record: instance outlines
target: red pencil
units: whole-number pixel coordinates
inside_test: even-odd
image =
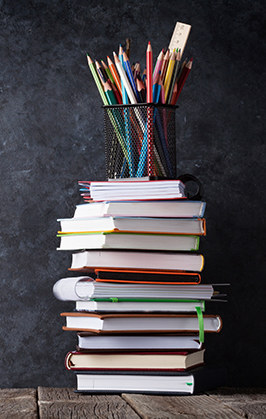
[[[147,72],[146,87],[147,95],[146,99],[147,103],[152,103],[153,101],[153,55],[152,48],[150,43],[149,41],[146,53],[146,66]]]
[[[184,68],[183,72],[184,74],[182,78],[181,82],[182,83],[178,82],[178,86],[177,95],[175,100],[175,104],[176,103],[181,92],[188,76],[190,71],[192,67],[192,63],[193,59],[192,57],[191,59],[186,65]]]

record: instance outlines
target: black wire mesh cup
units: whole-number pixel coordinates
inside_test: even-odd
[[[168,105],[146,104],[140,104],[134,105],[113,105],[103,106],[104,110],[105,155],[106,167],[106,179],[143,177],[168,178],[172,179],[176,178],[176,155],[175,106]]]

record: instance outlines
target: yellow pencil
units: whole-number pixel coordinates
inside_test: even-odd
[[[176,56],[176,52],[175,50],[171,53],[169,61],[165,78],[164,83],[165,95],[165,99],[167,103],[167,101],[168,94],[171,84],[171,80],[175,64]]]

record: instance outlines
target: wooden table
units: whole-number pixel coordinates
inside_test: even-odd
[[[266,388],[222,388],[196,396],[185,396],[181,397],[133,394],[109,395],[83,395],[75,393],[73,389],[65,388],[52,388],[40,387],[36,389],[0,389],[0,419],[38,419],[97,419],[199,419],[266,419]]]

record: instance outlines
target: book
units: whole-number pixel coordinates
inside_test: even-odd
[[[141,283],[136,286],[135,284],[127,283],[105,282],[98,282],[90,277],[83,276],[79,277],[70,277],[62,278],[55,283],[53,287],[53,293],[56,298],[63,301],[74,301],[92,299],[106,299],[112,300],[127,299],[128,301],[136,299],[140,299],[149,300],[153,299],[160,300],[164,299],[175,300],[185,299],[194,300],[207,300],[212,298],[215,292],[213,286],[209,284],[188,285],[164,284],[147,284]]]
[[[77,392],[100,393],[106,394],[107,393],[114,394],[125,393],[175,395],[189,395],[211,390],[217,387],[224,386],[227,380],[227,372],[225,368],[213,366],[202,366],[185,372],[173,373],[169,372],[165,373],[160,373],[128,372],[116,374],[105,372],[100,373],[85,371],[76,372]]]
[[[113,372],[121,370],[138,370],[147,371],[151,370],[156,371],[181,371],[204,364],[204,355],[205,349],[200,350],[182,351],[178,350],[162,351],[144,351],[146,352],[128,350],[128,352],[113,351],[105,352],[90,352],[69,351],[65,358],[65,365],[68,370],[112,370]]]
[[[94,201],[119,200],[148,200],[171,199],[186,198],[185,191],[185,184],[179,180],[163,180],[145,181],[134,180],[130,181],[122,181],[118,182],[114,181],[80,181],[79,184],[83,188],[81,191],[85,190],[90,198]]]
[[[136,301],[125,301],[117,299],[111,299],[108,301],[86,300],[80,300],[76,301],[75,310],[79,311],[102,312],[100,313],[109,312],[130,312],[128,313],[137,312],[183,312],[196,312],[196,307],[200,307],[202,311],[205,311],[205,301],[201,301],[193,300],[195,301],[177,300],[172,299],[167,300],[157,299],[153,301],[149,300],[144,300],[136,299]]]
[[[78,341],[77,346],[78,351],[87,350],[107,351],[114,350],[123,351],[134,350],[148,351],[151,350],[167,350],[186,349],[184,350],[193,349],[202,349],[203,343],[199,341],[199,335],[190,336],[186,335],[182,336],[178,335],[151,335],[139,334],[121,335],[117,334],[107,335],[95,335],[84,332],[78,332],[77,337]]]
[[[67,233],[57,234],[60,239],[60,245],[56,250],[68,250],[99,249],[122,249],[145,250],[178,251],[197,251],[199,248],[199,243],[200,237],[191,235],[163,234],[126,233],[118,232],[101,232],[97,233],[81,233],[77,234],[71,233]]]
[[[159,201],[110,201],[86,203],[80,204],[75,207],[74,218],[97,217],[113,216],[114,217],[118,216],[129,217],[163,217],[172,218],[176,217],[185,218],[203,218],[205,211],[206,203],[201,201],[177,200]]]
[[[138,314],[118,313],[100,314],[84,312],[65,312],[60,315],[65,318],[66,326],[63,326],[63,330],[85,331],[97,334],[103,333],[107,334],[110,333],[158,333],[162,334],[169,333],[199,333],[199,321],[197,315],[189,314]],[[204,315],[204,332],[219,332],[222,327],[222,321],[219,315]]]
[[[60,233],[97,232],[113,232],[117,231],[124,232],[160,233],[182,234],[199,235],[206,235],[206,224],[205,219],[191,218],[192,219],[182,218],[166,218],[144,217],[119,217],[107,216],[105,217],[75,218],[59,219],[60,225]]]
[[[160,284],[197,284],[201,282],[201,278],[200,274],[196,273],[183,272],[167,271],[149,271],[141,270],[119,269],[95,269],[96,279],[97,282],[103,281],[114,282],[141,283]]]
[[[202,272],[204,263],[204,259],[203,255],[193,252],[188,253],[176,252],[162,252],[114,250],[95,250],[76,252],[72,254],[72,260],[70,270],[93,272],[97,269],[102,268],[115,268],[119,267],[121,269],[137,269],[163,271],[167,270],[172,271]]]

